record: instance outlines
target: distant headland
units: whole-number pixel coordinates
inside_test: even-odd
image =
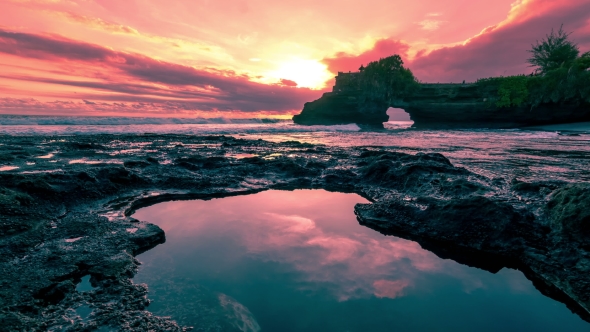
[[[576,45],[568,40],[568,35],[561,28],[557,33],[553,31],[534,46],[530,52],[532,56],[528,61],[538,69],[530,75],[486,78],[470,83],[420,83],[404,65],[401,57],[395,55],[361,66],[358,72],[338,73],[332,92],[325,93],[321,98],[305,104],[301,113],[292,117],[295,123],[305,125],[330,125],[355,123],[362,127],[372,127],[381,128],[388,119],[386,112],[389,107],[404,109],[414,122],[413,128],[514,128],[590,121],[590,52],[580,55]]]

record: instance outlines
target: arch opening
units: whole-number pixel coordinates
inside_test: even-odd
[[[401,108],[397,108],[389,107],[386,112],[386,113],[389,117],[388,122],[413,122],[410,117],[410,116],[405,110]]]

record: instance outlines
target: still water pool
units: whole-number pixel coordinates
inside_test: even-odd
[[[506,269],[494,274],[437,257],[414,242],[381,234],[358,224],[353,212],[354,204],[368,202],[358,195],[328,192],[321,190],[298,190],[294,191],[267,191],[256,194],[203,201],[176,201],[159,204],[136,211],[135,218],[159,225],[166,232],[166,243],[138,256],[143,265],[133,281],[149,286],[150,311],[157,315],[170,316],[182,325],[194,326],[196,330],[275,331],[589,331],[590,325],[568,310],[564,305],[541,295],[520,272]]]

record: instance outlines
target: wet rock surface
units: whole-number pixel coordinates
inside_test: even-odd
[[[0,172],[0,324],[7,331],[161,330],[178,331],[194,328],[199,331],[231,330],[227,322],[228,308],[240,306],[203,290],[203,300],[222,303],[216,308],[196,303],[192,309],[202,318],[194,327],[181,327],[171,317],[157,317],[146,310],[149,304],[147,286],[131,282],[139,264],[135,256],[165,241],[165,233],[157,226],[130,218],[138,208],[170,200],[203,199],[249,194],[269,189],[296,189],[319,188],[334,191],[358,193],[374,203],[354,208],[360,223],[384,233],[416,241],[439,256],[494,272],[504,267],[520,269],[546,295],[564,303],[586,321],[590,321],[590,237],[589,232],[590,184],[553,181],[522,182],[517,179],[501,178],[490,179],[453,165],[443,155],[435,153],[406,154],[381,148],[339,148],[293,142],[276,143],[219,136],[145,135],[0,137],[1,166],[12,166],[10,170]],[[91,288],[83,291],[77,286],[89,275]],[[177,292],[173,288],[153,291]]]

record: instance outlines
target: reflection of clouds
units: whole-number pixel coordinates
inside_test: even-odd
[[[313,237],[304,244],[307,245],[322,248],[324,254],[320,256],[321,258],[320,265],[327,265],[339,262],[347,263],[350,265],[351,259],[355,259],[361,248],[362,244],[357,241],[343,237],[332,237],[320,235],[316,237]]]
[[[301,289],[318,290],[327,290],[340,300],[371,296],[395,298],[405,295],[409,286],[428,283],[428,275],[437,274],[449,275],[460,280],[463,284],[464,291],[469,292],[486,287],[490,279],[449,260],[442,260],[432,253],[421,248],[418,243],[394,237],[384,236],[368,228],[359,226],[353,213],[354,203],[367,203],[357,195],[333,193],[317,190],[300,190],[292,192],[270,191],[253,195],[203,201],[183,202],[171,202],[144,209],[137,214],[137,218],[155,222],[165,230],[170,245],[180,239],[185,239],[191,243],[208,243],[207,239],[221,239],[233,242],[239,250],[228,254],[238,260],[245,254],[254,259],[285,264],[300,272],[298,284]],[[178,244],[183,251],[192,244]]]
[[[295,215],[284,215],[273,213],[266,212],[265,215],[272,217],[275,222],[275,225],[284,226],[283,230],[288,231],[299,233],[302,233],[312,229],[316,226],[314,221],[310,219],[301,216]]]
[[[264,213],[243,219],[239,227],[232,226],[249,252],[265,260],[291,264],[295,269],[304,273],[303,280],[305,287],[329,287],[340,300],[362,297],[372,295],[392,298],[403,296],[403,291],[421,271],[440,272],[445,264],[433,254],[422,249],[417,243],[393,237],[387,237],[357,225],[353,225],[357,232],[341,231],[329,231],[322,228],[322,223],[303,216],[274,213]]]
[[[373,284],[375,291],[375,296],[382,298],[385,297],[391,298],[395,298],[403,295],[403,290],[411,284],[411,281],[407,280],[397,280],[393,281],[385,280],[376,280]]]

